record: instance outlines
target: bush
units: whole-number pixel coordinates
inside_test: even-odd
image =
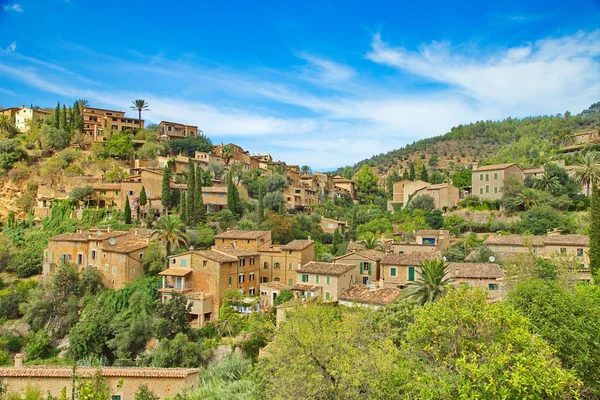
[[[43,359],[47,358],[50,354],[50,337],[44,329],[42,329],[35,332],[30,332],[28,335],[28,339],[25,351],[28,360],[34,360]]]
[[[412,209],[431,210],[435,209],[435,202],[434,198],[428,195],[419,195],[410,200],[407,206]]]

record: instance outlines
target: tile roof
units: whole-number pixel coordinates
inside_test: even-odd
[[[211,250],[200,250],[198,251],[194,251],[191,253],[213,260],[219,262],[234,262],[238,261],[237,257],[236,257],[229,255],[223,254],[223,253]]]
[[[104,244],[101,249],[107,252],[122,253],[129,253],[147,248],[149,244],[146,240],[142,239],[133,239],[122,243],[114,244],[116,245]]]
[[[289,290],[292,288],[291,287],[280,282],[265,282],[260,284],[260,288],[262,289],[263,287],[278,290]]]
[[[415,235],[433,235],[438,236],[444,233],[445,231],[442,229],[438,230],[420,230],[416,231]]]
[[[318,290],[321,290],[322,288],[321,286],[306,284],[301,283],[297,283],[290,289],[293,291],[305,291],[314,292]]]
[[[506,235],[495,234],[488,236],[485,240],[485,244],[490,245],[516,245],[525,246],[530,245],[538,247],[539,246],[544,246],[545,236],[520,235],[514,234]]]
[[[368,285],[356,284],[342,294],[338,299],[340,300],[361,303],[384,305],[390,304],[400,296],[402,292],[398,289],[392,288],[377,288],[371,289]]]
[[[104,183],[96,183],[92,184],[92,186],[95,190],[118,190],[121,188],[121,184],[115,183],[116,184]]]
[[[325,275],[339,276],[356,267],[355,265],[350,264],[346,264],[323,262],[312,261],[298,268],[296,272],[305,273],[309,273]]]
[[[50,238],[47,240],[54,241],[74,241],[87,242],[89,238],[89,234],[85,233],[67,233],[59,235]]]
[[[113,237],[117,237],[128,234],[128,232],[120,231],[116,231],[96,230],[92,229],[86,232],[67,233],[55,236],[49,239],[53,241],[89,241],[87,240],[97,241],[104,240]]]
[[[227,187],[216,186],[212,186],[210,187],[203,187],[202,190],[203,193],[227,193]]]
[[[100,370],[103,377],[132,377],[155,378],[185,378],[190,375],[199,373],[199,369],[171,368],[140,368],[106,367],[99,368],[87,367],[78,367],[76,371],[76,376],[87,377],[91,377]],[[66,366],[30,366],[32,367],[6,368],[0,368],[0,377],[38,377],[61,378],[72,378],[72,367]]]
[[[566,234],[564,235],[550,235],[546,237],[545,242],[546,245],[572,245],[576,246],[589,247],[589,236],[584,235],[572,234]]]
[[[233,246],[225,247],[214,246],[213,245],[212,250],[231,256],[235,257],[254,256],[258,256],[261,254],[257,252],[237,247],[231,247]]]
[[[379,251],[374,249],[367,249],[369,250],[364,249],[366,250],[361,250],[353,251],[341,256],[334,258],[334,260],[337,260],[345,258],[352,255],[358,255],[375,261],[379,261],[383,258],[385,254],[383,251]]]
[[[216,239],[256,239],[265,234],[270,233],[269,231],[256,231],[234,230],[229,230],[215,236]]]
[[[194,272],[190,269],[173,268],[169,268],[165,270],[160,272],[159,275],[167,276],[171,276],[182,277]]]
[[[314,244],[314,240],[294,240],[281,247],[282,250],[302,250],[308,247],[313,244]]]
[[[493,165],[481,166],[476,169],[472,171],[475,172],[490,170],[496,170],[505,169],[511,166],[516,165],[515,163],[507,163],[503,164],[499,164]]]
[[[498,264],[488,263],[468,263],[450,262],[448,264],[449,276],[456,278],[480,278],[499,279],[504,277],[504,272]]]
[[[416,252],[408,254],[386,254],[380,262],[383,265],[398,265],[417,266],[421,264],[424,260],[433,259],[441,259],[441,253],[436,251],[430,252]]]

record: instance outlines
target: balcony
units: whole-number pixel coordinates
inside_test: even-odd
[[[159,292],[166,293],[174,292],[181,293],[189,292],[193,290],[193,282],[190,276],[192,272],[192,270],[170,268],[162,272],[158,275],[162,275],[162,280],[160,285]]]

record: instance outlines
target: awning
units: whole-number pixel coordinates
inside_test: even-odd
[[[186,276],[192,272],[192,270],[185,269],[171,268],[167,268],[169,269],[163,271],[159,273],[159,275],[168,276],[172,276],[181,277]]]

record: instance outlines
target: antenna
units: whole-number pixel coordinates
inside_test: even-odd
[[[496,259],[494,256],[490,256],[489,259],[490,262],[493,263],[497,260]]]
[[[111,245],[115,245],[116,243],[116,239],[113,237],[112,237],[108,239],[108,243]]]

